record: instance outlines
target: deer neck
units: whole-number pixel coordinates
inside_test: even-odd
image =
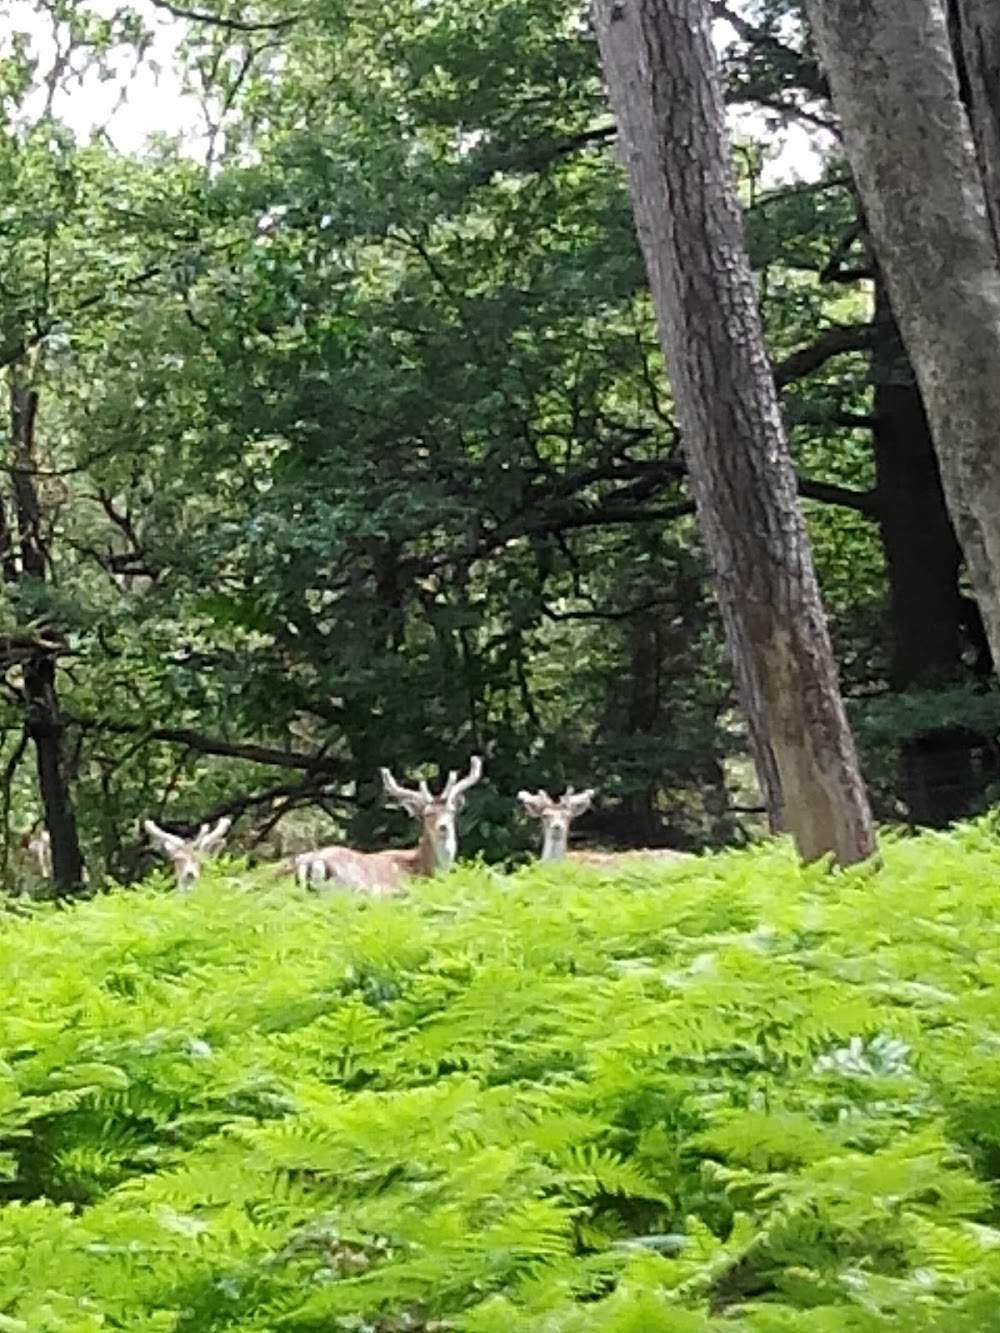
[[[568,833],[546,824],[543,828],[543,844],[540,859],[544,861],[564,860],[567,853]]]

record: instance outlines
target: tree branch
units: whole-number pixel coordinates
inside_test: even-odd
[[[233,742],[203,735],[189,728],[149,727],[138,724],[77,716],[66,714],[66,721],[86,731],[103,732],[124,736],[144,735],[147,741],[183,746],[201,754],[238,759],[243,761],[315,774],[342,774],[343,766],[338,761],[327,756],[324,750],[311,755],[286,751],[250,742]]]
[[[877,490],[860,491],[834,484],[806,478],[798,478],[798,494],[805,498],[850,509],[873,519],[880,517],[880,500]]]
[[[613,123],[588,130],[560,139],[546,138],[510,145],[486,143],[478,154],[476,177],[486,184],[494,174],[513,172],[542,172],[554,163],[588,147],[606,145],[616,137],[617,129]]]
[[[61,323],[74,319],[80,314],[99,305],[106,300],[110,290],[107,286],[83,299],[71,310],[40,319],[31,335],[23,335],[0,348],[0,369],[9,367],[19,361],[31,350],[38,345]],[[120,284],[126,291],[134,289],[162,274],[164,266],[158,262]]]
[[[787,45],[772,33],[753,24],[736,12],[723,0],[711,0],[710,6],[713,19],[729,24],[746,45],[758,51],[765,52],[779,71],[790,74],[801,87],[813,96],[829,102],[830,96],[828,83],[818,61]]]
[[[852,186],[853,177],[846,173],[815,181],[798,181],[786,184],[758,195],[749,206],[748,213],[797,195],[818,193]]]
[[[777,386],[781,388],[818,370],[831,358],[845,353],[870,349],[874,342],[875,330],[873,325],[861,325],[843,326],[837,325],[826,330],[810,345],[792,353],[774,365],[774,375]]]
[[[231,31],[250,33],[261,31],[282,31],[294,26],[302,19],[303,15],[299,14],[280,19],[255,21],[241,18],[222,16],[199,10],[188,9],[169,0],[149,0],[154,8],[164,11],[175,18],[215,26]]]

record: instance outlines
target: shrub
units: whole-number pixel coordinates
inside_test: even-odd
[[[578,868],[536,866],[508,877],[470,867],[416,887],[405,903],[315,897],[218,867],[188,897],[150,887],[4,920],[0,1030],[0,1333],[166,1333],[462,1330],[466,1333],[627,1333],[721,1329],[972,1333],[995,1325],[1000,1256],[994,1183],[1000,1169],[1000,860],[985,822],[949,833],[888,840],[882,871],[802,872],[781,844],[664,869],[642,864],[609,877]]]

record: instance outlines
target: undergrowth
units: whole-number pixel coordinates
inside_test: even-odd
[[[987,824],[886,842],[881,872],[802,872],[780,844],[663,869],[641,864],[612,878],[581,869],[535,867],[507,877],[472,868],[417,886],[405,903],[316,897],[219,867],[185,897],[154,886],[0,920],[0,1333],[177,1333],[461,1330],[465,1333],[669,1333],[716,1329],[814,1333],[971,1333],[1000,1327],[1000,887],[1000,852]]]

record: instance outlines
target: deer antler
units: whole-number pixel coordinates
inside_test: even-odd
[[[175,855],[185,846],[184,840],[178,836],[168,832],[160,827],[152,819],[145,819],[142,826],[150,839],[158,849],[165,852],[168,856]]]
[[[380,771],[385,792],[389,798],[413,816],[419,818],[423,811],[432,803],[434,799],[425,780],[421,780],[419,788],[407,788],[398,783],[388,768],[383,767]]]
[[[202,825],[192,844],[195,850],[208,854],[216,852],[221,849],[232,822],[232,818],[224,816],[219,819],[213,829],[207,823]]]
[[[469,772],[467,776],[459,780],[455,770],[450,771],[440,799],[449,807],[453,806],[463,797],[465,792],[481,780],[483,769],[483,758],[477,755],[471,758]]]
[[[540,817],[545,808],[552,804],[551,799],[545,789],[541,789],[533,793],[523,789],[516,794],[518,799],[529,813],[536,817]]]

